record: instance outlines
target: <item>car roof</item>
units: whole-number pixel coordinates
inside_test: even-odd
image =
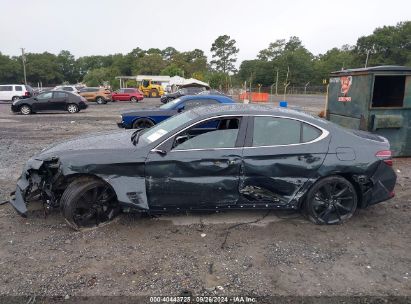
[[[232,103],[235,101],[230,98],[226,96],[222,95],[205,94],[203,95],[186,95],[179,98],[182,100],[186,100],[191,99],[189,100],[198,99],[214,99],[219,101],[222,103]]]
[[[315,124],[323,126],[329,126],[330,122],[321,118],[313,116],[304,112],[291,109],[287,108],[278,107],[273,105],[263,105],[251,104],[233,103],[235,104],[215,105],[210,105],[197,107],[189,110],[199,116],[229,115],[267,115],[280,116],[298,119],[306,121]]]
[[[78,95],[73,93],[73,92],[62,90],[49,90],[47,91],[41,92],[41,94],[44,93],[49,93],[49,92],[53,93],[57,92],[66,93],[74,95]]]
[[[29,85],[21,84],[0,84],[0,86],[27,86]]]

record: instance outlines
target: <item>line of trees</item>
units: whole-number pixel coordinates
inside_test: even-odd
[[[267,48],[260,51],[256,59],[242,61],[238,71],[235,67],[239,50],[236,45],[236,41],[227,35],[219,36],[211,46],[212,59],[209,63],[202,49],[195,49],[191,51],[181,52],[172,47],[168,47],[162,50],[155,48],[144,50],[138,47],[127,54],[117,54],[102,56],[84,56],[76,59],[69,51],[63,50],[57,55],[46,52],[42,53],[26,53],[27,82],[35,86],[40,82],[45,86],[63,83],[71,83],[84,82],[90,86],[96,86],[108,81],[115,89],[119,85],[114,76],[122,75],[127,76],[142,74],[192,77],[209,82],[212,87],[223,88],[234,85],[239,86],[245,81],[254,85],[269,86],[275,82],[278,74],[279,83],[283,84],[286,80],[292,85],[303,86],[309,82],[312,85],[321,85],[323,80],[327,78],[330,72],[346,68],[363,67],[367,60],[369,66],[390,64],[411,66],[411,21],[399,23],[395,26],[386,26],[375,29],[372,35],[360,37],[354,46],[345,45],[340,48],[332,48],[325,53],[316,56],[304,47],[303,42],[297,37],[291,37],[287,40],[279,39],[269,44]],[[23,83],[22,56],[15,56],[11,57],[0,53],[0,83]]]

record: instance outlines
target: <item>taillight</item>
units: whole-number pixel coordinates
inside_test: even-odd
[[[28,91],[26,91],[24,95],[24,96],[29,97],[30,97],[30,92]]]
[[[374,155],[378,158],[384,161],[387,165],[392,166],[393,164],[392,156],[392,152],[389,150],[382,150],[380,151],[379,151]]]

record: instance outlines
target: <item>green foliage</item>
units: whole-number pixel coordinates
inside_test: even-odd
[[[63,80],[68,82],[69,83],[76,83],[80,81],[80,75],[78,67],[76,63],[75,57],[67,50],[63,50],[58,54],[57,59],[57,63]]]
[[[374,30],[373,34],[359,38],[353,52],[355,56],[355,62],[357,66],[363,66],[366,60],[367,54],[368,52],[369,54],[368,66],[387,65],[411,65],[411,21],[397,23],[397,26],[385,26]]]
[[[187,78],[192,77],[208,82],[215,88],[226,88],[233,83],[240,85],[245,81],[253,85],[260,84],[264,86],[269,86],[275,82],[278,70],[279,85],[283,87],[286,77],[290,85],[303,86],[308,82],[312,85],[321,85],[323,79],[329,78],[329,73],[344,68],[354,68],[363,67],[368,54],[368,66],[383,65],[402,65],[411,66],[411,21],[405,21],[393,26],[386,26],[375,29],[371,35],[360,37],[354,46],[345,45],[340,48],[333,48],[322,54],[315,56],[308,51],[298,37],[293,36],[288,39],[277,39],[259,52],[256,59],[242,61],[237,75],[228,75],[236,71],[235,64],[238,51],[235,40],[226,35],[219,36],[211,46],[212,58],[210,65],[203,51],[199,49],[181,52],[170,46],[164,49],[152,48],[145,50],[137,47],[127,54],[115,54],[104,56],[84,56],[77,59],[67,50],[63,50],[57,55],[46,52],[42,53],[26,53],[26,66],[28,83],[36,86],[38,82],[42,82],[44,86],[66,83],[76,83],[83,80],[90,85],[100,85],[107,81],[114,87],[118,87],[118,82],[114,76],[128,76],[141,74],[156,75],[160,74],[172,76],[179,75]],[[11,57],[0,53],[0,83],[20,83],[24,82],[22,60],[21,56]]]
[[[0,79],[1,83],[22,83],[24,82],[22,69],[23,69],[21,61],[19,62],[18,63],[18,58],[11,58],[8,56],[4,55],[0,53]]]
[[[213,89],[214,88],[221,90],[227,88],[229,83],[228,74],[220,72],[212,72],[208,74],[207,74],[205,79]]]
[[[142,57],[138,58],[133,62],[133,66],[132,73],[135,75],[139,74],[150,75],[159,75],[162,70],[166,67],[166,63],[160,54],[154,53],[150,53],[152,54],[145,55]]]
[[[234,65],[236,61],[236,55],[240,50],[235,46],[236,42],[234,39],[230,39],[230,36],[226,35],[222,35],[217,38],[212,45],[211,50],[213,59],[210,63],[214,66],[216,70],[223,73],[236,72],[236,69]]]
[[[89,71],[87,73],[84,77],[84,81],[87,85],[88,86],[98,86],[102,85],[106,82],[110,83],[113,89],[118,88],[119,85],[117,80],[114,78],[119,75],[119,71],[118,68],[114,67],[99,67],[101,68],[96,68]]]
[[[167,75],[172,77],[173,76],[182,76],[184,75],[184,71],[176,65],[175,64],[171,64],[162,70],[160,74],[163,75]]]
[[[41,81],[44,86],[51,84],[61,83],[64,79],[62,72],[59,67],[59,63],[56,55],[46,52],[41,54],[31,53],[26,54],[26,61],[27,81],[35,84]]]
[[[166,47],[161,53],[163,57],[163,59],[169,62],[173,59],[174,55],[178,53],[178,51],[173,47]]]
[[[328,51],[324,54],[319,55],[315,60],[314,65],[314,83],[321,84],[323,79],[327,79],[330,72],[355,67],[354,63],[354,55],[352,52],[352,47],[345,45],[340,49],[338,48],[334,48]]]
[[[312,80],[314,72],[314,57],[302,44],[301,40],[297,37],[291,37],[288,41],[281,39],[269,44],[268,48],[260,51],[258,55],[258,59],[254,60],[243,61],[238,74],[241,80],[250,82],[253,84],[260,84],[264,86],[269,86],[276,82],[277,69],[279,74],[279,85],[284,85],[287,78],[288,71],[288,81],[292,85],[300,85]]]

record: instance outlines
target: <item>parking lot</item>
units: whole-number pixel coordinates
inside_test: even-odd
[[[411,211],[411,158],[400,158],[393,161],[398,177],[395,198],[391,200],[357,212],[353,218],[343,225],[329,226],[314,225],[298,213],[282,212],[242,212],[207,214],[185,214],[141,218],[136,215],[122,215],[112,223],[97,229],[80,232],[71,231],[57,211],[45,217],[41,204],[35,207],[26,219],[17,215],[9,204],[0,205],[0,295],[58,295],[62,296],[85,295],[177,295],[187,291],[194,294],[297,295],[349,295],[394,296],[411,295],[411,221],[409,215]],[[87,110],[74,114],[38,114],[27,116],[11,114],[9,103],[0,103],[0,202],[8,200],[23,166],[27,159],[52,143],[86,133],[118,129],[116,125],[122,110],[160,105],[159,99],[145,99],[140,103],[117,102],[104,105],[91,104]],[[321,112],[324,96],[308,97],[289,97],[289,105],[313,113]]]

